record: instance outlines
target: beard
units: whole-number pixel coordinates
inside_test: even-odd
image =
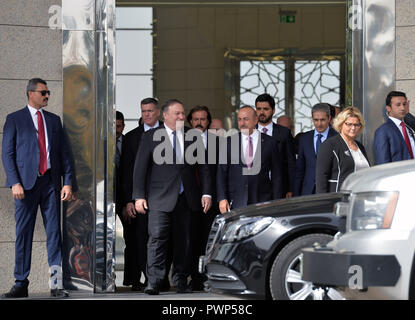
[[[272,118],[272,116],[267,117],[266,115],[261,115],[258,117],[258,121],[263,124],[266,124],[270,122]]]

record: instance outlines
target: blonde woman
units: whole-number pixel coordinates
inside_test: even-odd
[[[354,107],[347,107],[337,115],[332,126],[340,134],[330,138],[323,142],[320,147],[318,152],[316,166],[316,193],[336,192],[340,190],[341,185],[348,175],[358,170],[370,167],[364,146],[355,139],[363,132],[364,122],[362,115],[358,109]]]

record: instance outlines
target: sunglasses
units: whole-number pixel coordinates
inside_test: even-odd
[[[42,96],[46,96],[47,93],[50,97],[51,92],[48,90],[42,90],[40,91],[32,90],[32,92],[40,92]]]

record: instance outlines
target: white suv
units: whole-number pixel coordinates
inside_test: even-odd
[[[341,292],[343,296],[349,299],[415,299],[415,267],[414,263],[415,249],[415,160],[409,160],[377,166],[354,173],[347,178],[342,187],[342,191],[349,191],[350,195],[347,202],[336,203],[336,214],[344,218],[343,233],[336,235],[335,239],[324,247],[315,246],[303,250],[303,279],[317,284],[337,287]]]

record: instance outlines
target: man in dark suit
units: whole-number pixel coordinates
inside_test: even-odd
[[[115,180],[114,178],[115,186],[115,211],[117,215],[121,218],[122,208],[123,207],[122,200],[122,196],[120,170],[122,147],[124,135],[122,134],[125,127],[124,118],[123,114],[119,111],[116,111],[116,126],[115,161]]]
[[[199,165],[198,162],[192,163],[188,161],[189,154],[188,149],[193,143],[184,137],[183,126],[185,115],[183,105],[179,100],[170,99],[162,107],[164,125],[144,133],[135,162],[133,181],[133,196],[135,200],[135,209],[140,214],[148,214],[148,221],[149,237],[147,249],[147,268],[148,284],[144,292],[153,295],[159,293],[159,288],[166,274],[166,262],[170,232],[172,233],[173,243],[173,266],[172,279],[177,293],[187,293],[192,291],[187,284],[187,278],[190,272],[190,242],[190,215],[202,209],[206,212],[211,208],[211,191],[209,170],[206,165]],[[195,175],[198,168],[201,185],[200,189]],[[205,156],[204,147],[201,146],[203,160]]]
[[[217,169],[217,196],[220,212],[224,213],[230,210],[261,202],[282,198],[282,186],[281,157],[276,140],[260,132],[256,129],[258,120],[255,110],[250,106],[243,106],[238,113],[238,127],[241,132],[235,135],[228,137],[226,145],[220,145],[221,149],[218,168]],[[226,155],[226,163],[222,155]]]
[[[404,123],[404,119],[409,111],[409,106],[408,101],[404,92],[396,91],[391,91],[386,98],[386,110],[389,116],[387,121],[378,128],[375,132],[373,145],[375,154],[375,164],[380,164],[397,161],[413,159],[415,148],[413,131]]]
[[[273,97],[266,93],[257,96],[255,103],[258,120],[258,130],[272,137],[277,140],[282,161],[282,172],[283,196],[289,198],[293,195],[295,183],[295,168],[296,164],[295,151],[295,144],[294,139],[289,129],[278,124],[273,123],[272,118],[275,111],[275,101]]]
[[[15,284],[9,292],[3,295],[3,298],[16,298],[28,296],[28,289],[33,235],[38,207],[40,206],[47,237],[47,250],[51,276],[50,286],[52,296],[63,297],[67,295],[62,286],[62,256],[60,222],[60,200],[66,201],[72,199],[73,172],[70,145],[62,126],[60,118],[55,114],[42,110],[47,106],[50,92],[45,81],[38,78],[34,78],[28,81],[27,89],[28,105],[24,108],[8,115],[3,130],[2,158],[4,167],[7,177],[6,186],[11,188],[15,204],[16,235],[15,250]]]
[[[206,247],[207,241],[214,218],[220,213],[216,197],[216,177],[218,158],[218,149],[219,145],[218,140],[218,136],[208,130],[212,122],[212,118],[208,107],[199,105],[193,108],[192,108],[187,117],[187,120],[192,128],[199,130],[203,139],[203,143],[207,156],[205,160],[208,165],[211,178],[212,194],[212,206],[208,212],[199,211],[192,215],[191,232],[192,255],[191,286],[193,291],[199,291],[204,289],[204,282],[207,280],[205,275],[198,272],[199,255],[203,255]]]
[[[330,105],[325,103],[318,103],[312,107],[312,118],[315,129],[306,132],[301,136],[299,140],[298,157],[296,163],[296,176],[294,196],[315,194],[315,178],[317,153],[320,145],[328,138],[337,134],[337,132],[329,126],[331,120]]]
[[[147,215],[136,215],[134,204],[134,198],[132,197],[134,164],[141,139],[143,133],[151,129],[156,128],[161,124],[159,121],[160,111],[157,100],[153,98],[147,98],[142,100],[140,104],[143,124],[140,125],[126,134],[122,145],[121,164],[121,183],[123,211],[121,220],[123,225],[125,245],[124,258],[124,275],[123,284],[127,286],[131,285],[133,291],[138,291],[144,289],[144,285],[140,281],[142,273],[146,279],[147,244],[148,236],[148,220]]]

